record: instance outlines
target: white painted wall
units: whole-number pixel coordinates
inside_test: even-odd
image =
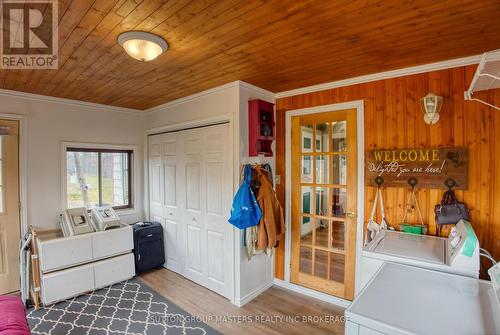
[[[258,159],[248,157],[248,100],[259,98],[268,101],[275,102],[272,93],[266,91],[245,83],[237,81],[206,91],[154,108],[146,113],[145,122],[146,133],[151,133],[188,127],[190,126],[207,124],[219,121],[230,121],[230,141],[233,147],[232,157],[233,165],[233,190],[235,194],[239,186],[239,173],[241,164],[257,162]],[[243,233],[234,227],[234,250],[235,254],[234,273],[234,298],[232,302],[238,305],[245,304],[273,284],[273,258],[265,255],[258,255],[248,262],[243,245]],[[261,159],[260,162],[269,162],[274,169],[274,158]],[[147,181],[147,174],[144,180]]]
[[[146,139],[145,134],[160,129],[178,128],[223,121],[230,121],[230,141],[233,148],[231,159],[233,163],[233,189],[235,194],[239,186],[239,173],[241,164],[256,162],[269,162],[274,169],[274,158],[248,158],[248,100],[259,99],[274,102],[273,94],[248,84],[238,81],[160,106],[145,113],[106,106],[0,90],[1,113],[26,116],[26,190],[27,224],[42,228],[56,228],[58,216],[63,207],[62,147],[66,142],[134,146],[136,150],[134,169],[134,210],[129,210],[119,213],[125,222],[135,222],[148,216],[147,166]],[[241,231],[234,229],[234,246],[235,252],[234,275],[234,303],[238,305],[245,304],[270,286],[273,281],[273,258],[266,255],[257,255],[248,261],[243,244],[243,236]]]
[[[274,256],[269,256],[265,254],[255,255],[249,261],[243,242],[243,232],[239,232],[237,250],[237,257],[240,261],[240,267],[239,271],[240,281],[240,302],[236,301],[237,305],[242,305],[248,302],[268,288],[272,285],[274,277]],[[269,92],[257,88],[242,82],[239,88],[239,141],[238,145],[239,157],[239,165],[257,163],[269,163],[275,176],[275,156],[271,157],[248,157],[248,100],[260,99],[274,103],[274,96]],[[272,149],[275,154],[275,142],[273,142]]]
[[[164,129],[171,126],[175,129],[178,125],[189,126],[189,124],[197,124],[210,123],[216,120],[231,120],[238,107],[237,96],[238,85],[234,82],[223,86],[171,102],[151,109],[146,112],[145,123],[145,130],[150,131],[157,129]]]
[[[42,228],[57,228],[57,221],[63,199],[61,192],[61,148],[62,142],[74,142],[130,145],[138,147],[135,159],[142,161],[143,115],[138,112],[126,112],[106,106],[88,104],[59,99],[53,99],[21,94],[2,90],[0,96],[1,114],[18,114],[26,116],[27,131],[26,144],[27,152],[26,177],[27,203],[22,205],[27,206],[27,224]],[[137,175],[134,191],[137,200],[133,211],[122,212],[121,216],[124,221],[131,222],[142,220],[143,216],[143,201],[142,164],[136,164],[135,174]]]

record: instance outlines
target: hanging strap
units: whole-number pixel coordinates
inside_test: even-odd
[[[247,164],[246,166],[245,164],[244,171],[243,182],[248,184],[249,186],[250,184],[252,173],[252,169],[251,165]]]
[[[382,221],[386,220],[385,219],[385,212],[383,198],[382,194],[382,190],[378,187],[376,191],[375,197],[374,199],[373,206],[371,211],[370,220],[374,221],[377,205],[377,201],[379,201],[380,208],[381,212]]]
[[[415,206],[419,215],[420,222],[423,226],[424,225],[424,221],[423,218],[418,201],[417,197],[416,196],[415,188],[413,187],[412,187],[408,201],[407,206],[406,206],[403,218],[403,223],[406,223],[407,216],[409,208],[412,207],[412,201],[414,201]]]
[[[452,204],[458,203],[457,202],[457,200],[453,190],[452,191],[451,189],[445,192],[444,193],[441,201],[441,205]]]
[[[383,229],[390,229],[385,218],[385,212],[384,205],[383,201],[382,190],[379,191],[379,196],[381,211],[381,216],[382,216],[380,224],[380,228]]]
[[[377,204],[377,202],[379,195],[380,189],[378,188],[377,187],[374,200],[370,217],[370,220],[373,221],[375,216]],[[383,212],[383,207],[382,209],[382,214]]]
[[[382,192],[379,187],[379,198],[381,210],[382,222],[385,220],[385,214],[384,205],[383,201]]]

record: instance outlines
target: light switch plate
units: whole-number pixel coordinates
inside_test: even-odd
[[[280,175],[276,175],[275,178],[275,185],[280,185],[281,183],[281,177]]]

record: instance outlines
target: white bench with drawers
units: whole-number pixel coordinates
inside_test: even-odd
[[[48,234],[38,234],[37,239],[39,256],[41,287],[41,299],[43,304],[47,305],[82,294],[86,292],[132,278],[135,274],[135,268],[133,251],[133,231],[131,226],[123,225],[122,227],[109,230],[68,237],[63,237],[61,231]]]

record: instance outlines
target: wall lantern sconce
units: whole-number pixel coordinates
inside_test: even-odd
[[[428,124],[434,124],[438,122],[440,117],[439,114],[441,110],[443,101],[443,96],[438,96],[433,93],[428,93],[426,96],[420,99],[420,106],[424,115],[424,121]]]

